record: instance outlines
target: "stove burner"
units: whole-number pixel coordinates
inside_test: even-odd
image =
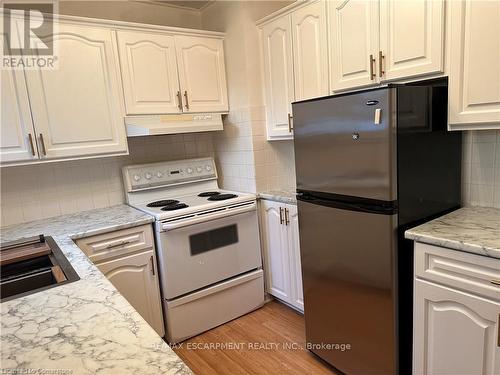
[[[229,199],[237,197],[237,195],[235,194],[219,194],[217,195],[211,196],[207,199],[211,201],[216,201]]]
[[[176,210],[189,207],[187,204],[183,203],[175,203],[167,205],[166,206],[161,208],[162,211],[169,211]]]
[[[152,202],[148,204],[147,203],[147,207],[161,207],[173,204],[179,203],[179,201],[177,200],[170,199],[168,200],[161,200]]]
[[[216,196],[221,194],[220,192],[212,191],[206,191],[208,192],[203,192],[197,195],[200,197],[207,197]]]

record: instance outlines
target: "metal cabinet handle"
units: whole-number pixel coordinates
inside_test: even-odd
[[[500,280],[496,280],[494,279],[489,281],[491,282],[490,283],[494,285],[500,286]]]
[[[184,91],[184,95],[186,103],[185,104],[186,109],[189,110],[188,94],[187,91]]]
[[[32,154],[32,156],[33,156],[37,155],[35,154],[35,150],[33,140],[32,134],[30,133],[28,133],[28,136],[31,150]]]
[[[115,243],[112,243],[106,246],[107,249],[109,249],[125,245],[130,243],[132,241],[126,240],[118,242]]]
[[[282,225],[284,221],[283,220],[283,208],[281,207],[279,207],[280,213],[280,224]]]
[[[40,143],[42,150],[43,155],[47,155],[46,151],[45,142],[44,144],[43,134],[41,133],[39,134],[40,142]]]
[[[289,216],[289,212],[288,208],[285,208],[285,225],[287,225],[287,227],[290,223]]]
[[[151,267],[151,271],[153,276],[155,275],[155,272],[154,259],[152,254],[150,258]]]
[[[292,121],[293,117],[289,112],[288,115],[288,127],[290,134],[293,130]]]
[[[180,91],[177,91],[178,107],[181,112],[182,110],[182,96]]]
[[[383,70],[383,65],[385,57],[382,52],[383,51],[379,51],[379,77],[382,77],[385,73],[384,68]]]
[[[370,58],[370,79],[373,80],[375,79],[376,75],[374,72],[374,67],[375,59],[371,53]]]

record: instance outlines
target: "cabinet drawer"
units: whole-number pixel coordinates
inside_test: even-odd
[[[88,256],[91,261],[96,262],[136,252],[154,248],[153,234],[151,225],[140,226],[80,239],[76,241],[77,246]]]
[[[500,260],[430,245],[419,243],[415,243],[415,277],[440,283],[488,297],[496,300],[500,300],[500,268]]]

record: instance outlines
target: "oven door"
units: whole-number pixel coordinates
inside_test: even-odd
[[[201,217],[197,216],[168,223],[161,223],[162,231],[158,233],[158,257],[163,296],[168,300],[175,298],[257,268],[261,268],[261,256],[256,206],[254,202],[248,205]]]

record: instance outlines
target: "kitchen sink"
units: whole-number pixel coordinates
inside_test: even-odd
[[[79,277],[52,237],[48,237],[41,235],[39,236],[2,244],[0,248],[0,301],[6,301],[79,280]]]

